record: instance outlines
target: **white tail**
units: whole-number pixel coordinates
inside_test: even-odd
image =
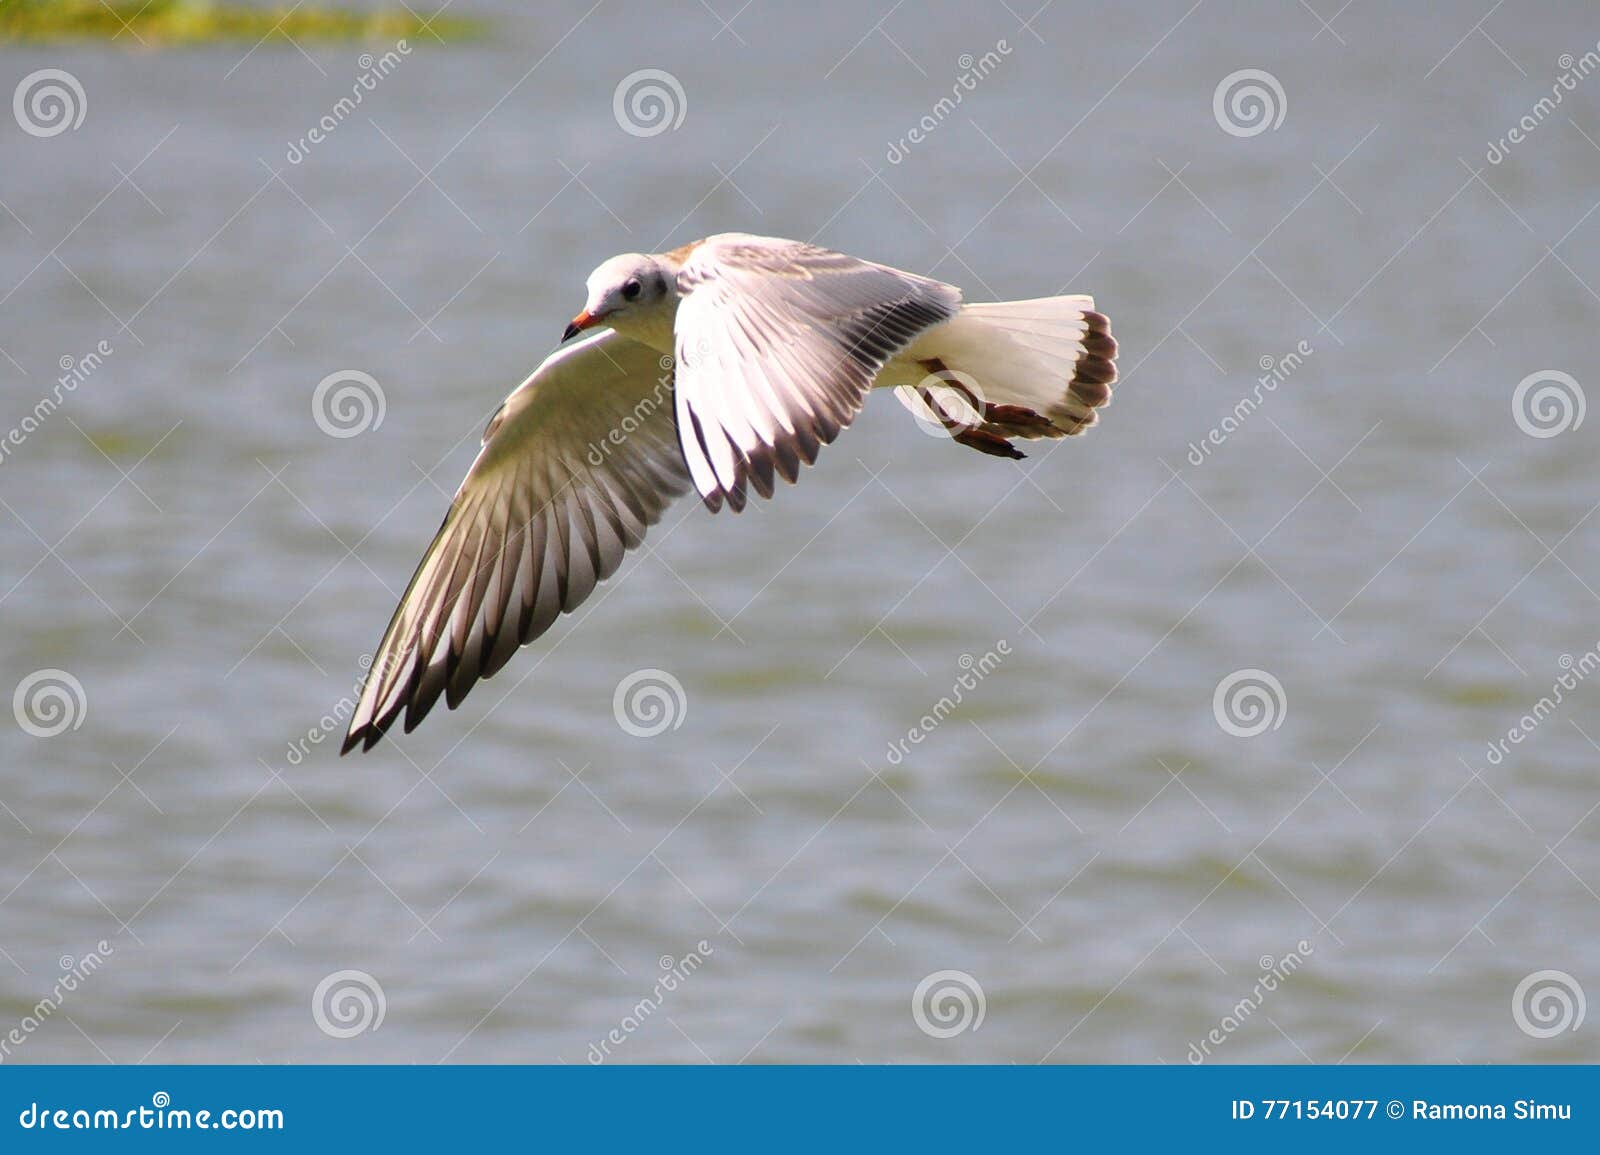
[[[1095,311],[1093,299],[1085,294],[1020,301],[965,304],[955,318],[921,336],[901,357],[927,368],[934,362],[985,402],[986,420],[982,430],[997,437],[1056,437],[1079,434],[1098,421],[1096,410],[1108,404],[1115,375],[1116,344],[1106,316]]]

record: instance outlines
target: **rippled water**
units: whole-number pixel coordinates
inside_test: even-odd
[[[94,971],[6,1055],[13,1060],[573,1061],[790,1061],[1164,1061],[1235,1061],[1596,1060],[1595,1022],[1548,1037],[1512,1000],[1525,975],[1600,991],[1600,788],[1589,656],[1600,639],[1594,420],[1579,424],[1524,393],[1523,432],[1512,407],[1519,381],[1550,369],[1592,388],[1599,274],[1600,79],[1584,76],[1494,165],[1485,155],[1600,37],[1586,5],[1505,4],[1489,15],[1352,6],[1325,28],[1304,5],[1159,4],[1107,14],[1059,0],[1025,27],[1002,5],[866,10],[846,3],[793,11],[760,1],[739,12],[606,3],[583,19],[491,5],[500,34],[475,46],[421,42],[296,164],[286,155],[363,74],[356,48],[0,49],[4,87],[43,67],[69,70],[88,100],[82,127],[43,138],[0,124],[0,426],[20,428],[70,359],[110,350],[0,461],[0,587],[7,691],[52,668],[83,688],[67,729],[0,725],[0,1028],[22,1022],[70,966]],[[1090,290],[1115,322],[1124,380],[1101,428],[1012,465],[927,438],[885,397],[792,489],[738,517],[684,504],[592,605],[411,737],[341,761],[318,727],[350,691],[499,398],[551,347],[599,259],[731,228],[804,237],[961,283],[972,299]],[[312,420],[316,383],[340,369],[371,374],[386,400],[381,424],[340,439]],[[682,85],[682,125],[651,137],[624,133],[612,113],[619,81],[654,67]],[[613,691],[635,670],[663,669],[683,687],[669,730],[638,738],[615,721]],[[382,988],[382,1025],[318,1028],[313,992],[346,969]],[[1276,127],[1223,131],[1212,96],[1239,69],[1271,74]],[[1567,672],[1561,704],[1531,715]]]

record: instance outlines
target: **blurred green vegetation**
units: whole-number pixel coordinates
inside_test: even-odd
[[[297,42],[368,41],[433,38],[457,40],[484,35],[486,25],[470,17],[407,11],[403,6],[390,9],[357,9],[311,4],[252,5],[211,0],[0,0],[0,42],[111,41],[134,48],[231,41],[256,41],[269,37],[291,38]]]

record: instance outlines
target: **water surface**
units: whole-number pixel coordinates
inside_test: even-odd
[[[418,44],[293,164],[289,153],[364,75],[359,47],[230,46],[159,53],[86,46],[0,50],[6,88],[39,68],[67,69],[87,95],[82,126],[47,138],[0,125],[0,427],[19,427],[72,359],[111,349],[0,462],[0,582],[6,694],[38,670],[65,670],[84,690],[71,728],[48,738],[0,725],[0,1027],[18,1022],[103,940],[105,962],[11,1053],[12,1061],[587,1061],[614,1029],[614,1061],[1187,1061],[1212,1030],[1215,1061],[1564,1061],[1600,1058],[1594,1024],[1537,1039],[1511,1013],[1519,981],[1548,969],[1600,991],[1595,689],[1584,681],[1495,761],[1489,752],[1600,640],[1594,420],[1538,438],[1514,419],[1517,383],[1548,369],[1592,385],[1600,264],[1600,79],[1585,77],[1495,165],[1485,155],[1600,37],[1587,5],[1505,4],[1489,16],[1354,5],[1325,26],[1304,6],[1178,2],[1107,13],[1060,0],[1023,25],[1005,5],[748,7],[735,13],[614,3],[556,14],[480,1],[499,33],[475,45]],[[885,396],[793,488],[737,517],[682,504],[616,580],[463,704],[366,756],[338,759],[318,720],[340,708],[502,395],[551,348],[599,260],[734,228],[806,238],[953,281],[976,300],[1093,291],[1121,340],[1123,381],[1101,428],[1010,465],[927,437]],[[385,396],[382,424],[334,438],[313,420],[313,389],[336,370],[369,373]],[[668,70],[684,92],[681,125],[638,137],[613,118],[617,85],[637,69]],[[1217,85],[1243,68],[1269,72],[1283,89],[1281,123],[1251,136],[1225,132],[1213,110]],[[674,729],[639,738],[616,723],[613,692],[638,669],[666,670],[684,690]],[[919,1028],[912,995],[936,971],[962,971],[983,993],[983,1022],[944,1039]],[[382,1026],[337,1039],[311,1013],[319,982],[350,969],[382,986]],[[1229,734],[1213,712],[1218,683],[1252,669],[1281,685],[1261,734]],[[992,652],[957,711],[928,728],[921,720]],[[1291,353],[1291,371],[1222,426]],[[999,62],[967,90],[959,81],[988,52]]]

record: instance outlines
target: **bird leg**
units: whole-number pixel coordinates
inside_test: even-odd
[[[986,454],[1016,460],[1026,456],[1004,437],[981,427],[957,421],[950,417],[936,401],[930,389],[919,384],[916,391],[924,403],[938,418],[956,442]],[[1022,415],[1038,417],[1029,410],[1015,406],[998,406],[978,399],[939,358],[928,358],[919,362],[932,376],[936,376],[947,386],[959,392],[974,411],[981,414],[985,423],[996,419],[997,414],[1007,414],[1002,420],[1015,421]],[[1047,419],[1037,418],[1047,424]]]

